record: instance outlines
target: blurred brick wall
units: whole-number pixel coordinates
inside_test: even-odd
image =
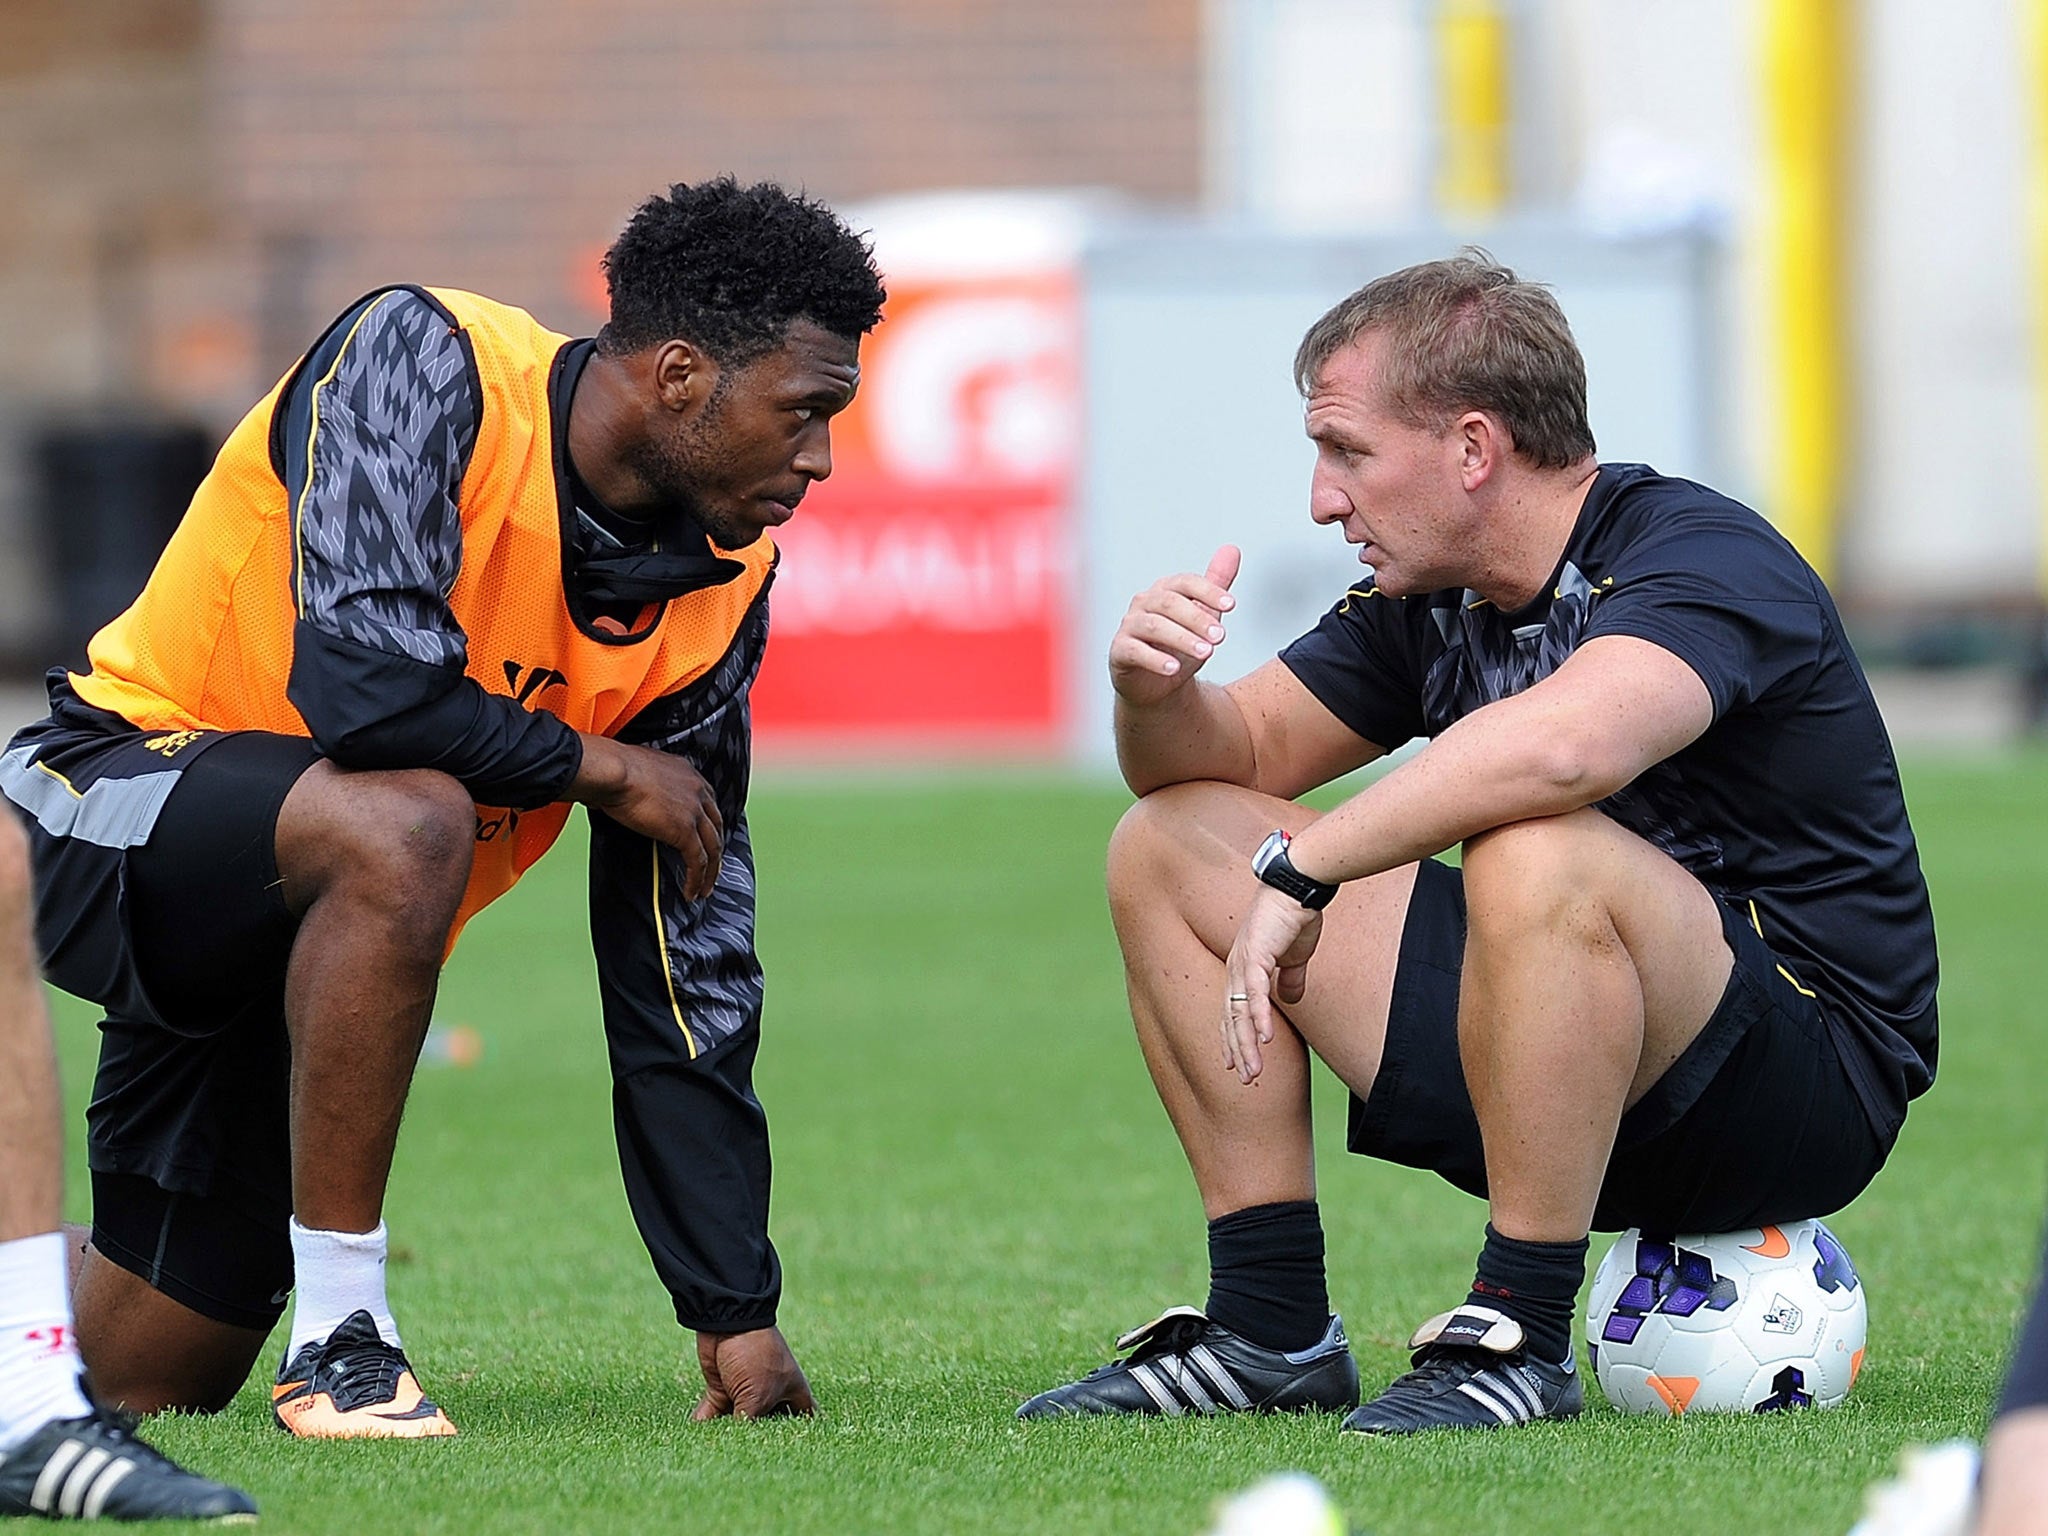
[[[152,256],[203,244],[213,232],[212,190],[204,163],[204,0],[0,0],[0,229],[0,327],[7,384],[33,379],[47,397],[60,400],[129,390],[134,383],[119,326],[136,305]]]
[[[41,574],[47,553],[28,510],[26,446],[42,423],[97,405],[133,414],[168,407],[153,391],[150,313],[158,277],[188,265],[219,238],[216,201],[204,150],[206,9],[203,0],[0,0],[0,337],[0,577],[0,654],[14,649],[40,627],[49,598]]]
[[[582,271],[639,199],[665,184],[725,171],[802,185],[831,201],[950,185],[1104,185],[1163,202],[1193,199],[1200,170],[1198,0],[746,0],[489,0],[461,5],[403,0],[312,6],[290,0],[215,0],[211,68],[226,199],[237,223],[268,243],[273,263],[304,260],[298,283],[320,314],[376,282],[405,277],[470,286],[524,303],[564,326],[591,323]]]
[[[35,628],[42,562],[23,471],[29,438],[45,420],[87,412],[198,419],[222,433],[344,302],[377,283],[403,279],[473,287],[532,308],[549,324],[582,331],[598,323],[591,263],[639,199],[671,182],[725,172],[801,185],[832,202],[949,186],[1096,186],[1156,203],[1190,203],[1200,191],[1200,0],[404,0],[0,0],[0,321],[0,660]]]

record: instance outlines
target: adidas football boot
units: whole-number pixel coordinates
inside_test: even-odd
[[[37,1516],[52,1519],[128,1521],[179,1520],[253,1524],[257,1507],[242,1491],[184,1470],[143,1441],[118,1416],[97,1408],[90,1416],[49,1422],[12,1450],[0,1453],[0,1515]]]
[[[1263,1348],[1210,1321],[1199,1310],[1179,1306],[1116,1340],[1126,1357],[1100,1367],[1079,1380],[1034,1396],[1017,1410],[1020,1419],[1090,1414],[1179,1415],[1267,1411],[1343,1411],[1358,1403],[1359,1375],[1338,1317],[1332,1316],[1323,1337],[1304,1351],[1285,1352]]]
[[[458,1432],[443,1411],[423,1394],[402,1350],[385,1342],[368,1310],[357,1310],[324,1340],[309,1342],[281,1366],[272,1397],[275,1422],[296,1436],[307,1438],[423,1438],[452,1436]]]
[[[1413,1368],[1390,1384],[1377,1398],[1356,1408],[1343,1422],[1343,1431],[1368,1434],[1403,1434],[1450,1428],[1494,1428],[1545,1419],[1570,1419],[1581,1413],[1584,1388],[1571,1359],[1555,1366],[1527,1356],[1522,1325],[1494,1308],[1466,1305],[1428,1320],[1409,1340]]]

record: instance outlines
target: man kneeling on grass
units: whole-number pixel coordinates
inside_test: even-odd
[[[0,752],[0,788],[28,829],[37,873],[37,936],[52,981],[107,1008],[90,1126],[94,1231],[76,1294],[79,1343],[100,1392],[135,1410],[217,1408],[233,1396],[296,1287],[273,1411],[302,1438],[450,1436],[456,1427],[413,1378],[385,1292],[383,1202],[405,1099],[447,950],[468,918],[515,884],[583,804],[591,822],[591,930],[613,1073],[616,1126],[629,1203],[707,1379],[697,1416],[810,1411],[810,1388],[775,1323],[782,1274],[769,1236],[766,1120],[751,1085],[764,990],[753,943],[755,881],[744,814],[750,753],[748,691],[764,650],[776,528],[831,468],[830,420],[855,394],[860,340],[877,322],[885,293],[865,243],[818,202],[725,177],[649,199],[605,257],[612,313],[596,339],[558,336],[515,307],[454,289],[382,288],[350,307],[233,433],[136,604],[93,639],[89,672],[51,675],[51,713]]]
[[[1549,292],[1473,251],[1376,280],[1312,326],[1295,360],[1316,458],[1309,511],[1356,546],[1370,574],[1278,659],[1224,688],[1195,679],[1223,637],[1239,553],[1222,549],[1202,575],[1167,576],[1135,599],[1110,648],[1119,760],[1138,801],[1111,842],[1108,890],[1141,1049],[1191,1164],[1208,1217],[1212,1283],[1205,1313],[1179,1308],[1123,1339],[1128,1357],[1027,1401],[1020,1415],[1348,1408],[1347,1431],[1397,1433],[1570,1418],[1583,1404],[1570,1333],[1591,1229],[1729,1230],[1830,1213],[1868,1185],[1934,1070],[1936,958],[1932,919],[1889,742],[1830,597],[1813,569],[1758,515],[1705,487],[1595,458],[1581,354]],[[1415,1331],[1413,1368],[1361,1407],[1356,1366],[1328,1301],[1310,1135],[1309,1051],[1351,1086],[1350,1148],[1435,1172],[1490,1204],[1469,1296]],[[1320,818],[1296,797],[1420,736],[1421,752]],[[1461,871],[1432,857],[1462,844]]]

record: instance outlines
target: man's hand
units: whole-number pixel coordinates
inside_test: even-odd
[[[696,901],[712,893],[722,854],[723,826],[715,795],[705,779],[685,759],[650,748],[625,744],[600,736],[583,733],[584,759],[566,798],[595,807],[629,829],[672,848],[683,856],[685,867],[684,896]]]
[[[816,1407],[806,1377],[777,1327],[736,1334],[697,1333],[698,1359],[707,1387],[691,1417],[700,1422],[726,1416],[749,1419],[780,1415],[812,1415]]]
[[[1274,1003],[1299,1003],[1306,989],[1306,967],[1320,937],[1323,913],[1306,908],[1284,893],[1262,884],[1251,901],[1228,956],[1222,1022],[1224,1065],[1248,1085],[1264,1070],[1260,1047],[1274,1039]]]
[[[1229,590],[1239,571],[1242,553],[1234,545],[1220,547],[1201,576],[1185,573],[1162,578],[1133,599],[1108,649],[1112,687],[1126,703],[1140,708],[1159,703],[1186,684],[1205,663],[1225,637],[1221,617],[1235,605]]]

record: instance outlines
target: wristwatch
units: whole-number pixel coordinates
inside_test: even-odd
[[[1259,880],[1293,898],[1304,908],[1318,910],[1326,907],[1338,892],[1338,884],[1315,879],[1299,871],[1291,862],[1288,851],[1292,838],[1286,830],[1275,830],[1265,840],[1252,857],[1252,869]]]

